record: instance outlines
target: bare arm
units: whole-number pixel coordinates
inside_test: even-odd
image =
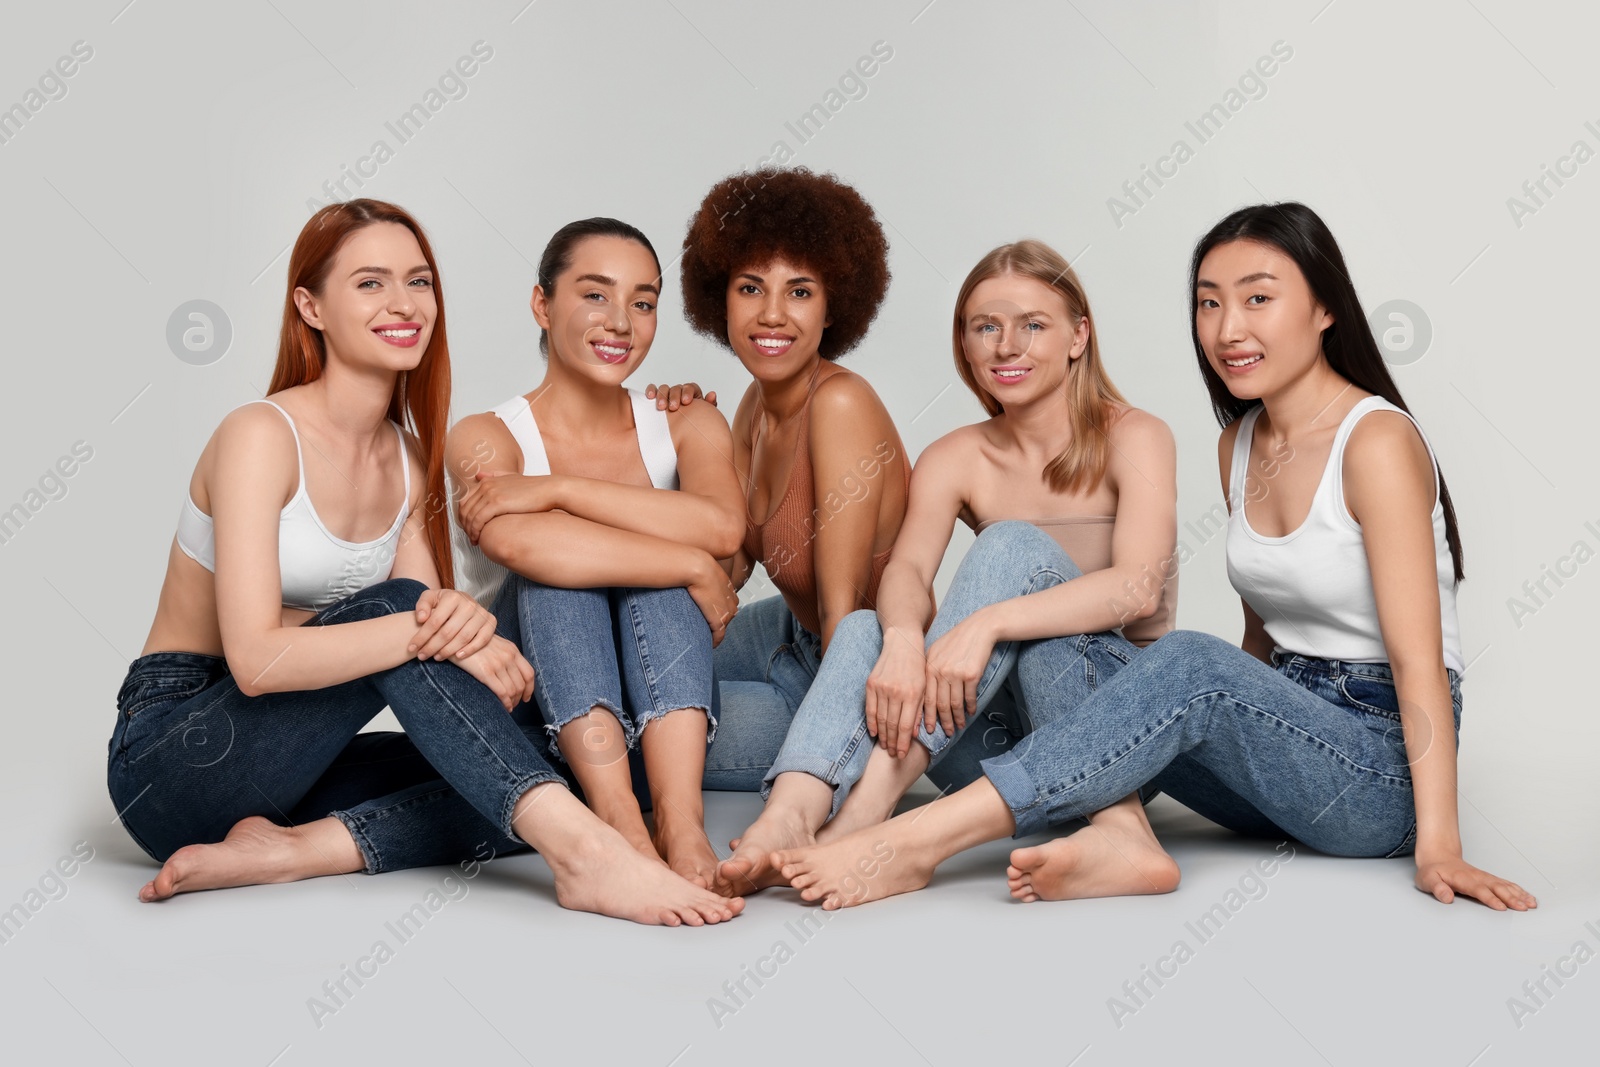
[[[505,498],[491,509],[494,515],[560,510],[598,524],[693,546],[721,560],[735,554],[744,535],[743,495],[733,467],[731,436],[726,422],[715,407],[700,403],[673,411],[669,417],[678,462],[679,490],[666,490],[569,475],[498,477],[478,487],[480,492],[501,494]]]
[[[1435,548],[1431,512],[1437,491],[1431,462],[1423,442],[1409,420],[1397,413],[1379,412],[1363,418],[1352,433],[1344,457],[1343,472],[1346,500],[1361,529],[1371,575],[1381,634],[1393,674],[1408,760],[1411,767],[1417,826],[1415,855],[1418,886],[1447,903],[1458,890],[1498,909],[1527,907],[1533,898],[1518,887],[1464,863],[1458,824],[1456,746],[1452,697],[1443,657]]]
[[[858,376],[840,374],[820,383],[811,401],[809,436],[816,518],[812,548],[822,642],[825,650],[835,627],[848,613],[866,606],[871,575],[873,550],[878,534],[882,495],[903,483],[900,464],[909,463],[886,409],[868,384]]]
[[[298,478],[292,432],[280,416],[261,405],[250,405],[229,415],[217,431],[207,488],[215,530],[218,617],[225,657],[241,691],[247,695],[323,688],[392,668],[412,658],[407,646],[420,629],[411,612],[324,627],[285,626],[278,552],[279,512],[292,493]],[[420,529],[420,496],[424,480],[420,466],[410,456],[414,499],[394,565],[396,575],[419,577],[432,587],[439,584]]]

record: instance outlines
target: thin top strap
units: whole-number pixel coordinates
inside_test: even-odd
[[[306,494],[305,474],[302,449],[297,427],[292,417],[278,404],[268,399],[263,398],[248,403],[265,403],[275,408],[289,424],[295,441],[297,456],[298,484],[296,495]],[[405,499],[409,502],[409,488]]]

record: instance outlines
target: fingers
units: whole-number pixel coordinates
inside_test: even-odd
[[[717,406],[717,392],[714,390],[705,395],[703,399],[714,407]]]
[[[470,620],[470,614],[463,611],[460,604],[453,597],[447,606],[435,612],[434,617],[437,621],[432,634],[421,645],[417,656],[422,659],[441,659],[440,652],[457,643],[456,638],[464,627]]]
[[[879,734],[876,721],[877,713],[877,697],[875,685],[870,678],[865,693],[865,723],[869,736],[875,740]]]
[[[415,612],[416,621],[420,624],[426,620],[431,611],[437,604],[441,590],[430,588],[424,591],[419,598]]]

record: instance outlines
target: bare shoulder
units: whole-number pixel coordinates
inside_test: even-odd
[[[960,427],[941,436],[926,446],[916,459],[916,468],[919,472],[925,468],[942,472],[964,470],[981,454],[981,449],[986,439],[980,423]]]
[[[714,441],[726,439],[729,434],[729,424],[720,409],[702,401],[696,401],[666,414],[675,442],[681,434],[698,432]]]
[[[1386,409],[1371,412],[1361,417],[1352,430],[1346,444],[1344,467],[1347,472],[1372,470],[1403,465],[1410,470],[1431,476],[1432,464],[1425,444],[1415,424],[1403,413]]]
[[[752,381],[743,394],[736,408],[732,425],[735,436],[742,440],[748,441],[758,395],[758,385]]]
[[[262,469],[256,464],[280,465],[278,461],[286,461],[290,472],[295,471],[296,441],[295,433],[285,416],[266,403],[247,403],[228,413],[219,424],[206,448],[227,463],[243,462],[252,470]]]
[[[830,375],[816,386],[812,401],[814,424],[819,414],[829,417],[860,416],[881,412],[887,415],[886,409],[876,392],[865,378],[853,372],[844,371]]]
[[[522,469],[521,449],[504,421],[490,411],[466,416],[452,426],[446,437],[445,466],[451,477],[468,483],[479,470],[500,470],[520,473]]]
[[[1175,439],[1169,426],[1164,420],[1144,410],[1129,406],[1124,406],[1119,409],[1108,430],[1108,437],[1120,448],[1142,448],[1175,449]]]

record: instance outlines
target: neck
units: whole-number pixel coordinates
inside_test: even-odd
[[[1297,439],[1326,428],[1339,398],[1355,386],[1335,372],[1323,358],[1318,358],[1306,372],[1283,388],[1262,399],[1274,436],[1287,439]]]
[[[526,396],[538,414],[540,424],[569,435],[586,436],[595,431],[631,423],[631,403],[626,389],[594,380],[574,371],[559,357],[552,353],[548,361],[545,374],[539,386]]]
[[[1071,441],[1070,410],[1064,390],[1026,404],[1009,406],[994,418],[994,424],[1024,455],[1054,457]]]
[[[303,387],[305,400],[318,424],[331,436],[360,444],[376,439],[383,430],[398,377],[397,372],[382,369],[353,367],[329,351],[325,360],[322,376]]]
[[[821,374],[823,361],[820,356],[814,355],[811,360],[801,365],[795,374],[785,379],[773,381],[762,379],[757,379],[757,387],[763,409],[769,421],[775,423],[784,421],[803,408],[810,391],[813,380]]]

